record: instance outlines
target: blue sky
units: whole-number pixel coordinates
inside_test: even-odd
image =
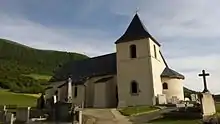
[[[220,1],[216,0],[212,0],[212,2],[205,0],[139,0],[59,0],[0,0],[0,37],[10,39],[35,48],[67,51],[83,53],[90,56],[96,56],[116,51],[114,43],[124,32],[135,13],[136,9],[139,8],[139,14],[141,19],[150,33],[162,44],[161,49],[170,67],[184,74],[186,78],[184,85],[192,89],[200,91],[203,89],[202,79],[198,77],[198,73],[200,73],[202,69],[206,69],[212,75],[207,79],[209,89],[214,93],[220,93],[220,80],[219,76],[220,72],[220,48],[220,20],[219,7]]]

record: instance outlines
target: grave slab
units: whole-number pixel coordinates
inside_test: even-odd
[[[4,105],[0,105],[0,111],[6,111],[6,106]]]
[[[13,124],[14,120],[14,114],[10,113],[6,113],[6,121],[5,119],[6,124]]]
[[[157,98],[158,98],[158,104],[160,105],[167,104],[166,95],[164,94],[159,94]]]
[[[215,114],[216,113],[215,102],[213,97],[212,94],[211,94],[207,92],[205,93],[201,93],[200,98],[201,96],[200,100],[201,98],[201,104],[204,118],[206,116],[211,116]]]
[[[30,112],[30,107],[20,107],[22,108],[17,108],[16,115],[16,121],[21,122],[28,123],[29,122]]]
[[[191,97],[191,101],[196,102],[198,98],[197,95],[198,94],[191,94],[190,97]]]
[[[172,96],[171,101],[172,104],[177,104],[179,101],[177,97],[178,96]]]
[[[176,107],[179,108],[184,108],[185,106],[185,104],[181,103],[183,104],[176,104]]]
[[[4,122],[5,120],[6,111],[0,111],[0,122]]]

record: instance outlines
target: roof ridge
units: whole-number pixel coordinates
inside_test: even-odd
[[[166,66],[166,67],[170,68],[169,67],[163,55],[162,54],[161,50],[159,50],[160,56],[161,54],[162,59]]]
[[[159,47],[160,45],[152,36],[148,31],[147,29],[141,20],[137,13],[136,13],[129,25],[125,32],[115,43],[118,44],[116,43],[121,43],[130,41],[143,39],[146,38],[151,38]]]

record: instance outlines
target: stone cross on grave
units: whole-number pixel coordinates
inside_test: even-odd
[[[200,74],[198,75],[203,77],[204,87],[203,93],[208,92],[209,92],[208,87],[207,89],[206,76],[210,76],[210,74],[209,73],[205,73],[205,70],[202,70],[202,74]]]

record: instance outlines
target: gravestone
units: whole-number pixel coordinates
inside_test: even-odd
[[[187,106],[183,103],[179,103],[181,104],[176,104],[177,110],[178,111],[181,109],[186,107]]]
[[[7,124],[13,124],[15,117],[14,119],[14,114],[12,113],[6,113],[6,117],[5,122]]]
[[[179,100],[178,100],[177,96],[172,96],[171,101],[172,104],[177,104]]]
[[[72,103],[69,103],[61,102],[60,101],[56,103],[54,107],[54,115],[52,116],[55,116],[55,121],[60,122],[66,122],[70,121],[71,117],[71,109]]]
[[[53,95],[52,100],[52,104],[56,104],[57,102],[57,96],[55,95]]]
[[[185,104],[183,103],[179,104],[176,104],[176,107],[179,108],[184,108],[185,106]]]
[[[186,104],[187,107],[194,107],[194,104]]]
[[[6,111],[6,106],[4,105],[0,105],[0,111]]]
[[[201,106],[202,108],[203,120],[204,122],[208,122],[211,119],[213,119],[213,115],[216,114],[215,102],[213,96],[209,91],[207,87],[206,80],[206,76],[209,76],[209,74],[204,72],[206,71],[204,70],[202,70],[202,74],[200,74],[198,75],[203,77],[204,87],[204,89],[202,93],[200,95]]]
[[[0,122],[4,122],[5,120],[6,110],[6,106],[5,105],[1,105],[0,108]]]
[[[37,108],[39,109],[43,109],[45,107],[45,103],[44,94],[42,93],[40,98],[37,99]]]
[[[198,98],[197,94],[192,94],[190,95],[191,97],[191,101],[195,102],[199,99]]]
[[[189,98],[185,97],[184,100],[185,102],[189,102],[191,100]]]
[[[203,93],[209,92],[208,87],[207,89],[206,76],[210,76],[209,73],[205,73],[205,70],[202,70],[202,74],[200,74],[198,75],[203,77],[204,87]]]
[[[27,123],[29,122],[30,112],[30,107],[20,107],[22,108],[17,108],[16,115],[16,121],[20,122]]]
[[[74,124],[77,123],[78,124],[82,124],[82,119],[83,121],[82,116],[82,108],[78,107],[80,106],[75,106],[73,112],[72,117],[73,115],[73,120],[72,120]]]
[[[7,112],[5,111],[0,111],[0,122],[4,122],[5,120],[5,116]]]
[[[158,104],[161,105],[167,104],[166,97],[166,95],[164,94],[158,94],[158,98],[157,96],[158,100]]]

